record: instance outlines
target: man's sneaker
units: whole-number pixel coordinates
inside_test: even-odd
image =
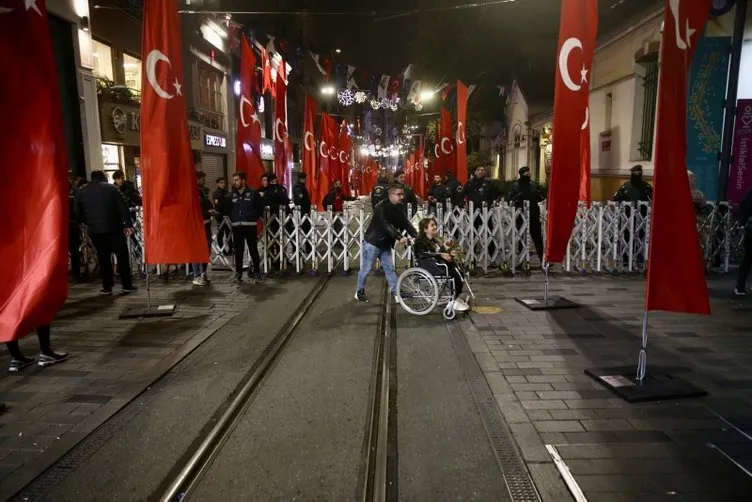
[[[23,357],[22,359],[18,359],[14,358],[11,361],[9,368],[9,372],[18,372],[31,365],[35,362],[36,359]]]
[[[122,291],[124,295],[130,294],[136,291],[137,291],[138,288],[135,286],[131,286],[127,288],[124,287]]]
[[[49,354],[40,354],[38,365],[41,367],[49,366],[60,363],[64,361],[68,358],[68,353],[57,353],[53,352]]]
[[[209,283],[202,277],[197,277],[192,281],[193,285],[198,286],[205,286]]]
[[[104,296],[112,296],[113,292],[112,293],[112,289],[104,289],[104,288],[99,291],[99,295]]]
[[[737,296],[746,296],[747,294],[747,293],[746,289],[743,289],[735,288],[734,293]]]
[[[354,296],[355,300],[362,303],[367,303],[368,299],[364,290],[361,289],[356,292]]]
[[[470,308],[468,304],[462,300],[458,298],[454,301],[454,303],[453,307],[455,311],[460,312],[466,312],[470,310]]]
[[[208,277],[206,272],[204,272],[201,277],[206,284],[210,284],[211,282],[209,278]]]
[[[235,278],[234,276],[232,283],[235,284],[242,284],[243,282],[243,281],[242,277],[236,276]]]

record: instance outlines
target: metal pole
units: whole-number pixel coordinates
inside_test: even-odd
[[[732,160],[733,132],[736,115],[736,106],[738,90],[738,83],[740,71],[741,54],[747,10],[747,0],[737,0],[735,7],[735,19],[732,40],[727,91],[725,101],[725,112],[722,143],[720,155],[719,178],[718,201],[725,201],[727,196],[729,168]]]
[[[642,332],[642,338],[641,347],[638,358],[637,379],[640,384],[642,384],[645,376],[646,376],[647,360],[648,327],[648,311],[646,310],[643,315]]]
[[[544,268],[543,266],[544,272],[544,303],[547,303],[548,299],[549,281],[549,270],[550,264],[546,262],[544,262]]]

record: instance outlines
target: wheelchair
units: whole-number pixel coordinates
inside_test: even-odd
[[[423,316],[429,314],[438,306],[443,308],[442,313],[445,320],[454,320],[457,314],[454,308],[453,289],[454,279],[449,272],[449,266],[445,263],[437,262],[436,266],[444,272],[436,275],[419,266],[412,266],[403,272],[398,278],[396,299],[405,311],[413,315]],[[463,264],[457,263],[456,266],[468,293],[467,298],[468,304],[475,296],[468,282],[469,275]]]

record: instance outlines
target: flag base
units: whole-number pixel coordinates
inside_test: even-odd
[[[176,307],[176,304],[167,304],[165,305],[155,305],[151,306],[139,305],[128,306],[119,314],[119,319],[149,318],[160,317],[169,317],[173,315]]]
[[[617,367],[596,368],[586,369],[585,373],[621,398],[630,403],[656,401],[674,399],[705,397],[707,392],[680,378],[670,375],[667,368],[655,367],[649,370],[640,384],[636,377],[636,366],[621,366]]]
[[[541,297],[537,298],[524,298],[516,297],[515,300],[532,311],[538,311],[557,310],[578,308],[581,306],[576,303],[563,297],[555,296],[549,296],[546,298]]]

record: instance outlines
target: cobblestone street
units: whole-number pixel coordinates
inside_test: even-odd
[[[647,366],[662,365],[708,392],[707,398],[630,405],[583,373],[586,367],[636,365],[640,342],[645,283],[639,278],[557,276],[551,279],[552,292],[580,303],[581,309],[532,313],[513,298],[542,296],[543,280],[538,274],[528,278],[474,280],[478,304],[503,307],[502,314],[476,315],[461,323],[519,448],[545,500],[557,501],[571,499],[553,461],[552,453],[560,455],[589,502],[680,500],[685,501],[748,500],[752,489],[752,437],[752,369],[749,364],[752,353],[752,301],[733,297],[732,278],[710,278],[713,317],[651,313]]]

